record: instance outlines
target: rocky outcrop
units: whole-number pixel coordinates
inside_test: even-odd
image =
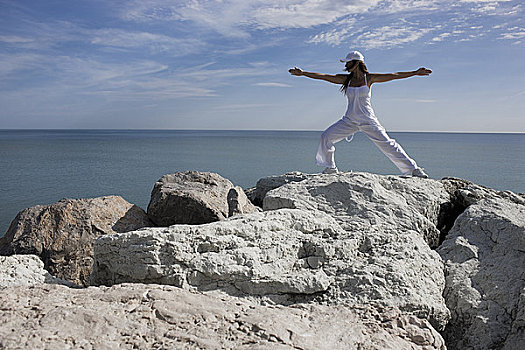
[[[235,214],[249,213],[259,211],[247,198],[243,190],[239,187],[234,186],[230,181],[215,173],[190,171],[165,175],[155,183],[147,211],[150,218],[157,226],[167,226],[175,224],[202,224],[222,220]]]
[[[142,209],[128,202],[119,196],[107,196],[103,197],[84,199],[64,199],[54,204],[48,205],[40,205],[22,210],[14,219],[5,235],[0,238],[0,255],[27,254],[34,254],[39,256],[42,260],[46,269],[54,276],[83,286],[88,283],[93,261],[93,251],[92,246],[95,239],[102,235],[135,230],[144,227],[153,225],[149,220]]]
[[[283,209],[234,217],[224,221],[199,226],[175,225],[165,228],[152,228],[121,234],[101,237],[95,244],[95,263],[93,271],[93,283],[110,285],[125,282],[135,282],[169,284],[189,289],[204,290],[221,290],[232,295],[267,300],[273,303],[288,304],[299,302],[373,304],[394,307],[429,320],[438,328],[443,328],[450,316],[441,295],[444,287],[443,266],[438,254],[432,251],[417,232],[392,230],[378,232],[362,241],[358,233],[344,231],[331,216],[315,210],[308,211]]]
[[[447,346],[451,349],[525,349],[525,315],[524,311],[525,291],[525,206],[512,200],[516,195],[502,197],[489,193],[481,201],[479,196],[466,196],[466,198],[479,198],[456,221],[454,226],[438,251],[446,264],[446,288],[444,293],[448,307],[452,312],[452,319],[446,330]]]
[[[44,283],[63,284],[61,285],[73,286],[73,283],[58,279],[49,274],[49,272],[44,269],[44,265],[37,255],[14,255],[12,256],[0,256],[0,294],[2,288],[17,286],[32,286]]]
[[[83,283],[87,284],[85,263],[91,264],[91,250],[85,259],[86,246],[94,250],[93,285],[110,285],[77,290],[42,283],[58,283],[34,256],[0,257],[0,347],[55,348],[73,347],[180,348],[423,349],[446,349],[436,329],[443,331],[449,349],[525,349],[525,195],[490,189],[456,178],[437,180],[357,173],[342,173],[329,175],[292,173],[262,179],[247,194],[215,173],[184,172],[164,176],[154,187],[149,213],[171,227],[130,228],[129,214],[106,203],[79,203],[68,199],[52,207],[37,206],[20,213],[7,235],[0,239],[0,253],[36,252],[62,275],[83,268]],[[186,215],[182,220],[193,224],[171,224],[169,220]],[[266,209],[262,213],[247,198]]]
[[[70,289],[62,286],[49,285],[9,288],[0,293],[0,304],[2,308],[0,315],[0,348],[49,349],[80,348],[111,349],[145,349],[149,348],[180,349],[297,349],[313,350],[326,349],[400,349],[445,350],[443,339],[425,320],[401,314],[394,309],[378,310],[368,307],[355,307],[312,305],[298,305],[294,307],[274,306],[262,306],[240,299],[221,294],[203,295],[168,286],[133,284],[126,284],[107,288]]]

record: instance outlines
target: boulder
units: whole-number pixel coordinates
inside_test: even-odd
[[[444,285],[443,266],[439,255],[430,249],[419,233],[409,230],[384,230],[368,236],[367,240],[362,240],[361,233],[347,232],[329,215],[316,210],[282,209],[233,217],[223,221],[201,225],[173,225],[167,228],[149,228],[121,234],[100,237],[95,244],[95,262],[92,275],[92,283],[109,285],[126,282],[155,283],[172,285],[191,290],[220,290],[234,296],[242,296],[249,299],[286,305],[301,302],[310,302],[334,305],[347,303],[360,304],[375,304],[387,307],[394,307],[428,320],[437,328],[443,328],[448,320],[449,312],[442,297]]]
[[[446,239],[437,251],[446,263],[446,286],[444,294],[448,306],[452,313],[452,318],[445,332],[449,349],[525,349],[525,343],[525,212],[525,206],[512,200],[512,196],[501,197],[490,195],[469,206],[463,214],[458,217],[455,224]]]
[[[368,307],[355,307],[315,305],[298,305],[294,307],[274,306],[264,306],[218,293],[207,294],[195,293],[169,286],[134,284],[126,284],[110,287],[92,287],[85,289],[74,289],[53,285],[7,288],[0,295],[2,310],[0,314],[0,348],[54,349],[75,348],[114,349],[148,349],[152,348],[173,349],[303,349],[307,350],[358,349],[400,349],[445,350],[443,340],[427,321],[403,314],[394,309],[380,310]]]
[[[235,214],[248,213],[258,211],[257,207],[250,203],[241,187],[235,187],[230,181],[215,173],[192,171],[188,171],[165,175],[156,182],[151,194],[151,199],[147,211],[149,217],[157,226],[167,226],[175,224],[202,224],[222,220]]]
[[[283,210],[264,213],[257,213],[234,217],[223,221],[200,225],[173,225],[167,228],[149,228],[124,234],[101,237],[95,244],[95,261],[92,273],[92,284],[110,285],[127,282],[168,284],[190,289],[207,290],[220,289],[234,295],[248,295],[271,296],[283,299],[285,295],[310,294],[326,291],[330,284],[330,279],[320,266],[335,253],[335,238],[344,233],[336,222],[324,213],[293,210]],[[317,262],[314,268],[308,265],[308,260]],[[349,242],[339,249],[352,248]]]
[[[439,240],[440,232],[437,226],[441,205],[450,201],[450,196],[441,182],[435,180],[418,178],[405,178],[398,176],[388,176],[365,173],[340,173],[329,175],[311,175],[308,179],[298,182],[292,182],[268,192],[264,199],[263,210],[272,210],[282,208],[295,208],[309,210],[319,210],[325,212],[335,218],[347,232],[362,232],[363,238],[367,235],[388,229],[398,231],[412,230],[420,233],[431,247],[437,247]]]
[[[63,284],[61,285],[73,286],[73,284],[69,282],[55,278],[44,269],[44,265],[38,256],[32,255],[15,255],[11,256],[0,256],[0,289],[15,286],[32,286],[44,283]]]
[[[65,199],[50,205],[39,205],[22,210],[12,222],[6,234],[0,238],[0,255],[27,254],[35,254],[41,258],[45,267],[52,275],[79,285],[84,285],[88,283],[93,262],[92,253],[92,246],[95,239],[102,235],[129,231],[153,225],[147,217],[146,213],[140,208],[128,202],[119,196],[107,196],[98,198],[78,199]]]

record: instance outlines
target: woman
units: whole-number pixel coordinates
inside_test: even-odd
[[[385,74],[369,73],[364,62],[364,57],[359,51],[352,51],[341,62],[345,63],[345,70],[350,74],[343,74],[331,75],[304,71],[296,67],[289,70],[292,75],[318,79],[341,85],[341,89],[345,94],[348,100],[348,105],[345,115],[322,133],[320,143],[316,157],[317,164],[325,167],[323,173],[337,173],[338,171],[334,160],[335,144],[359,131],[364,132],[379,148],[400,170],[402,174],[425,178],[429,176],[418,166],[415,161],[409,157],[403,149],[395,140],[390,138],[376,117],[372,108],[370,100],[371,94],[371,85],[375,83],[387,82],[393,80],[407,78],[413,76],[428,76],[432,71],[425,68],[420,68],[416,71]]]

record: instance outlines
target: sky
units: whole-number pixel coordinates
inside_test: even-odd
[[[388,131],[525,132],[525,2],[481,0],[287,0],[113,0],[0,0],[0,129],[217,129],[322,130],[341,117],[346,109],[346,101],[336,84],[289,75],[288,69],[297,66],[307,71],[335,74],[342,73],[343,64],[338,61],[353,49],[363,52],[369,72],[386,73],[428,67],[434,71],[429,77],[415,77],[372,85],[372,102],[376,115]]]

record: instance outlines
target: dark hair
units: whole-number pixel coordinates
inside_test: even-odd
[[[366,66],[364,62],[359,60],[352,60],[358,63],[355,63],[351,65],[351,66],[347,68],[346,65],[344,70],[348,72],[348,69],[353,67],[354,64],[358,64],[359,65],[358,69],[360,69],[365,75],[369,73]],[[351,80],[353,76],[353,72],[351,72],[351,73],[347,75],[347,77],[341,87],[340,90],[344,94],[346,94],[347,89]]]

